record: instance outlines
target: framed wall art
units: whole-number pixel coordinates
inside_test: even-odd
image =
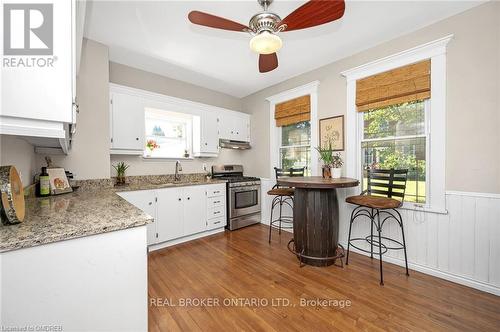
[[[330,141],[334,151],[344,151],[344,115],[339,115],[341,116],[337,116],[321,119],[319,121],[319,130],[320,146],[323,148],[328,148]]]

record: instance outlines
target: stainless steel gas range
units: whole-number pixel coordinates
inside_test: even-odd
[[[212,168],[212,174],[213,178],[227,180],[227,212],[228,220],[226,228],[233,230],[261,222],[261,183],[259,178],[243,176],[243,165],[214,165]]]

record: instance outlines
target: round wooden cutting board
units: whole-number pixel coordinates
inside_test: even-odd
[[[24,190],[19,174],[14,166],[0,166],[0,191],[2,207],[1,216],[2,222],[7,225],[11,224],[15,224],[23,221],[25,216],[25,211]]]

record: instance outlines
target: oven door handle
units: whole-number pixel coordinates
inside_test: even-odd
[[[240,192],[253,191],[260,190],[260,186],[250,186],[244,187],[245,186],[241,187],[233,187],[229,189],[233,192]]]

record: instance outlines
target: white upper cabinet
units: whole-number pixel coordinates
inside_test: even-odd
[[[156,111],[164,111],[166,120],[175,113],[179,113],[189,119],[189,132],[193,135],[189,138],[192,139],[192,151],[194,157],[217,157],[219,153],[219,139],[224,139],[243,142],[250,142],[250,115],[243,113],[159,94],[110,83],[110,112],[111,154],[123,154],[142,155],[145,145],[145,112]]]
[[[10,39],[5,44],[4,54],[1,72],[1,95],[0,134],[20,135],[30,137],[66,139],[68,135],[69,125],[75,123],[75,117],[73,104],[75,95],[76,71],[76,56],[75,52],[76,38],[76,9],[75,1],[56,1],[50,6],[46,4],[32,3],[13,4],[9,1],[3,8],[5,17],[9,18]],[[37,34],[27,31],[32,21],[41,21],[46,33]],[[43,144],[43,140],[35,140]],[[30,22],[23,22],[27,18]]]
[[[195,157],[216,157],[219,152],[218,143],[219,145],[218,128],[218,120],[216,112],[203,112],[198,116],[194,116],[193,121],[193,153]]]
[[[144,104],[142,98],[122,92],[112,91],[110,97],[111,153],[116,154],[142,154],[145,143]]]
[[[250,115],[238,112],[221,112],[219,115],[219,138],[229,140],[241,141],[246,142],[250,142]]]

